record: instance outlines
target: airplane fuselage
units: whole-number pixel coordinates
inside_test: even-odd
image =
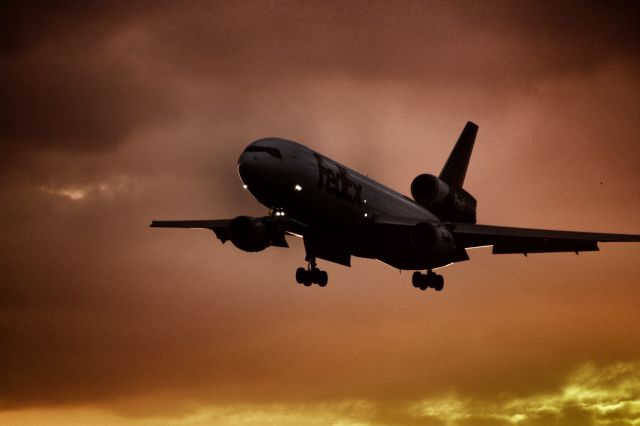
[[[277,138],[265,138],[250,144],[241,155],[238,161],[238,171],[247,190],[261,203],[278,215],[287,216],[305,225],[315,233],[308,237],[316,239],[320,257],[348,265],[349,253],[359,257],[376,258],[398,269],[431,269],[448,264],[453,260],[450,253],[430,253],[426,250],[415,248],[398,249],[398,247],[408,247],[409,235],[392,230],[381,238],[384,228],[370,226],[381,216],[430,223],[437,227],[441,222],[433,213],[409,198],[323,155],[295,142]],[[344,253],[340,256],[329,256],[321,250],[323,245],[342,248]],[[403,240],[395,244],[391,240]]]

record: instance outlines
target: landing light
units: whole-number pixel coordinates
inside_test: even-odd
[[[364,213],[364,216],[365,218],[368,217],[368,213]]]
[[[298,184],[296,184],[294,188],[297,191],[301,191],[302,189],[302,187]]]
[[[243,184],[243,189],[247,190],[246,189],[249,187],[245,184]]]

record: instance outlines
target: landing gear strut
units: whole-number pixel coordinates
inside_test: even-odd
[[[316,265],[316,258],[313,244],[312,243],[312,239],[308,235],[303,238],[306,254],[305,260],[308,262],[307,268],[300,267],[296,271],[296,280],[298,284],[302,284],[307,287],[317,283],[320,287],[325,287],[328,282],[328,273],[319,269]]]
[[[328,282],[328,275],[326,271],[323,271],[317,268],[315,261],[315,259],[311,259],[306,269],[301,267],[296,270],[296,282],[305,286],[310,286],[313,284],[317,284],[321,287],[325,287]]]
[[[427,274],[424,274],[417,271],[413,273],[412,278],[412,283],[414,287],[418,288],[423,291],[427,290],[428,288],[432,288],[437,291],[442,291],[444,287],[444,280],[443,276],[437,274],[430,270],[429,270]]]

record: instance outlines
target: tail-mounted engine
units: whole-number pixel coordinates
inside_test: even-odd
[[[429,174],[421,174],[414,179],[411,184],[411,192],[412,196],[417,203],[427,208],[442,220],[469,223],[476,223],[476,208],[477,202],[473,196],[472,196],[462,188],[452,187],[437,177]]]

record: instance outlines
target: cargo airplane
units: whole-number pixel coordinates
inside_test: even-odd
[[[238,171],[244,187],[261,203],[269,209],[269,214],[262,217],[239,216],[232,219],[206,220],[153,221],[151,227],[200,228],[212,230],[222,242],[230,241],[239,249],[250,252],[259,252],[271,246],[288,247],[285,235],[303,237],[307,266],[298,268],[295,275],[298,283],[308,286],[315,283],[324,288],[328,281],[328,274],[317,267],[317,258],[348,266],[352,256],[375,259],[401,270],[413,270],[412,285],[422,290],[430,288],[440,292],[444,285],[444,278],[432,270],[452,263],[470,260],[465,249],[480,246],[492,246],[493,254],[598,251],[598,242],[640,242],[640,235],[576,232],[507,227],[476,224],[476,200],[463,186],[478,128],[477,124],[468,121],[438,177],[422,173],[411,182],[411,199],[327,157],[300,144],[280,138],[260,139],[247,146],[238,159]]]

